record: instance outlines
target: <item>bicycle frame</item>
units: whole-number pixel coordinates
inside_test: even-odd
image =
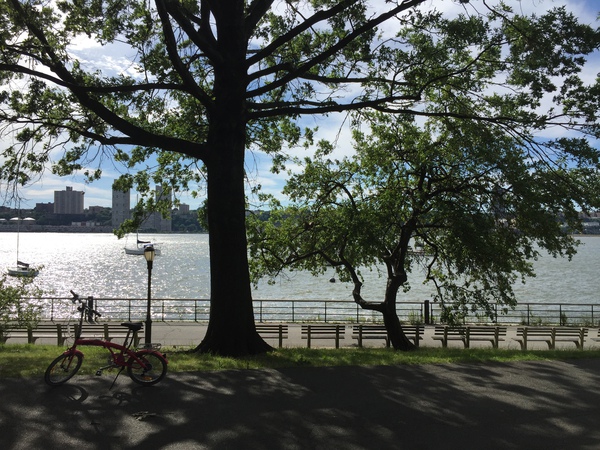
[[[87,338],[77,338],[72,346],[63,353],[66,355],[70,355],[74,353],[79,353],[84,356],[82,352],[76,348],[79,346],[89,346],[102,347],[108,350],[112,359],[113,364],[97,369],[101,371],[108,368],[117,367],[126,367],[130,365],[134,362],[138,363],[142,367],[146,367],[146,363],[139,358],[136,354],[157,353],[155,350],[147,349],[142,349],[134,352],[130,349],[130,345],[126,347],[125,345],[117,344],[103,339]]]
[[[110,352],[110,363],[106,366],[97,369],[96,375],[101,375],[103,370],[121,367],[113,382],[114,383],[124,368],[128,368],[128,374],[133,381],[143,385],[150,385],[159,382],[166,374],[168,362],[165,355],[154,348],[131,349],[134,339],[134,333],[142,328],[143,323],[122,323],[128,330],[123,344],[114,343],[106,339],[90,338],[82,338],[84,316],[87,322],[95,322],[95,318],[101,315],[93,309],[93,297],[89,297],[85,300],[80,300],[78,295],[71,291],[73,295],[73,301],[82,304],[77,308],[80,312],[79,325],[76,330],[74,343],[60,356],[51,363],[45,374],[45,379],[48,384],[55,386],[62,384],[72,377],[80,368],[84,355],[77,347],[84,346],[102,347]]]

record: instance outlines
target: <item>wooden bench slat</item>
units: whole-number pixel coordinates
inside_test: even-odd
[[[352,326],[352,338],[357,340],[358,346],[362,348],[364,339],[385,339],[386,347],[390,347],[390,343],[385,325],[375,324],[360,324]],[[402,325],[402,329],[407,338],[413,341],[414,345],[418,347],[419,345],[419,341],[423,339],[424,329],[423,325]]]
[[[111,341],[116,338],[124,339],[127,335],[128,329],[119,323],[105,323],[101,324],[97,323],[91,324],[83,324],[81,338],[101,338],[110,342]],[[144,334],[143,328],[142,330],[133,332],[133,345],[137,347]],[[77,329],[78,325],[77,323],[74,328]]]
[[[458,326],[458,327],[444,325],[442,326],[435,326],[433,340],[440,340],[445,349],[448,345],[448,341],[457,340],[462,342],[465,348],[470,348],[471,341],[486,341],[491,343],[494,348],[498,348],[500,341],[504,341],[507,331],[507,327],[503,326],[479,325]]]
[[[461,341],[466,349],[466,340],[465,331],[464,327],[451,327],[444,325],[440,326],[435,326],[434,330],[434,334],[432,337],[433,340],[440,340],[442,344],[442,347],[446,348],[448,345],[448,341],[453,340],[457,340]]]
[[[588,329],[584,327],[554,327],[553,330],[553,348],[555,348],[556,342],[571,342],[575,344],[576,348],[583,350],[583,346],[586,338],[588,334]]]
[[[556,342],[573,342],[578,349],[583,349],[584,341],[588,334],[588,329],[584,327],[563,327],[533,326],[517,327],[517,337],[512,339],[519,342],[522,350],[526,351],[528,342],[545,342],[550,350],[556,349]]]
[[[307,345],[309,349],[311,346],[311,341],[314,339],[335,339],[336,348],[339,348],[339,344],[340,340],[345,338],[345,325],[332,325],[310,324],[310,325],[301,325],[301,339],[307,339]]]
[[[62,346],[69,334],[68,329],[68,324],[56,323],[38,323],[36,327],[12,327],[7,330],[4,335],[0,337],[0,342],[4,344],[9,338],[25,338],[29,344],[35,344],[37,340],[41,338],[56,339],[58,346]]]
[[[288,324],[266,324],[262,323],[255,325],[257,331],[262,337],[271,338],[275,337],[278,338],[279,349],[283,347],[283,340],[288,338]]]

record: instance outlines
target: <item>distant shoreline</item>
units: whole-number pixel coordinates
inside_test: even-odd
[[[45,232],[68,233],[113,233],[113,229],[112,226],[92,226],[88,227],[76,226],[61,226],[39,225],[23,225],[19,226],[6,224],[7,225],[0,225],[0,232],[17,232],[28,233]]]
[[[29,225],[23,225],[19,226],[7,223],[7,224],[0,224],[0,233],[5,232],[39,233],[47,232],[48,233],[108,233],[113,234],[115,229],[111,226],[87,226],[47,225],[39,225],[35,224]],[[149,234],[208,234],[204,232],[200,232],[188,233],[179,231],[173,232],[168,232],[150,231]],[[581,234],[573,234],[574,237],[596,237],[600,236],[600,233]]]
[[[99,233],[114,234],[114,230],[112,226],[91,226],[87,227],[79,226],[61,226],[39,225],[23,225],[19,227],[6,224],[8,225],[0,225],[0,233],[5,232],[10,232],[15,233],[17,232],[24,233]],[[151,231],[146,232],[153,235],[158,234],[208,234],[205,232],[195,232],[173,231],[169,232]]]

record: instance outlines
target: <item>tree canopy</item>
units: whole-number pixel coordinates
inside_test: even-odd
[[[595,91],[579,78],[582,68],[581,55],[596,50],[599,36],[590,28],[581,28],[581,47],[560,48],[576,27],[565,27],[569,35],[552,34],[570,19],[561,8],[538,18],[514,18],[511,24],[499,22],[494,27],[492,17],[460,17],[452,20],[433,14],[418,17],[412,25],[398,32],[398,41],[415,43],[408,52],[401,47],[388,64],[409,67],[412,53],[432,55],[426,59],[427,68],[414,66],[414,79],[431,79],[431,73],[455,74],[425,87],[420,96],[429,100],[420,111],[389,113],[389,108],[375,108],[355,114],[354,151],[350,157],[333,158],[334,146],[324,141],[315,155],[294,161],[303,171],[292,172],[284,190],[291,203],[283,204],[275,197],[268,202],[269,221],[253,220],[249,231],[255,278],[278,275],[282,270],[309,270],[316,274],[335,268],[341,279],[354,283],[353,299],[364,308],[382,312],[394,348],[409,349],[413,346],[403,335],[395,310],[399,289],[409,290],[408,274],[422,269],[422,281],[435,285],[433,299],[442,305],[442,321],[451,323],[479,315],[495,321],[498,311],[516,305],[513,283],[533,275],[532,262],[544,249],[553,255],[573,255],[577,244],[571,233],[580,229],[581,212],[600,208],[600,150],[595,147],[597,119],[593,104],[578,101]],[[361,269],[382,268],[385,282],[380,299],[365,299],[362,295]],[[534,55],[524,51],[523,34],[514,32],[517,25],[544,39],[544,45]],[[566,131],[553,140],[543,136],[544,131],[555,124]],[[558,91],[551,107],[546,95]],[[558,73],[567,82],[559,87]]]
[[[60,175],[82,172],[92,181],[101,176],[104,162],[109,161],[124,172],[114,186],[148,193],[153,182],[177,192],[206,190],[211,264],[211,313],[208,331],[198,350],[238,356],[268,350],[254,328],[245,225],[245,152],[251,149],[273,155],[276,171],[286,162],[280,151],[310,143],[315,132],[302,122],[303,116],[367,110],[423,116],[439,116],[510,124],[526,122],[535,130],[553,125],[570,128],[592,126],[598,100],[577,74],[584,56],[597,47],[597,33],[561,9],[535,19],[519,16],[503,3],[493,7],[479,1],[473,6],[457,2],[467,13],[459,19],[443,21],[435,6],[453,4],[450,0],[415,0],[376,2],[358,1],[186,0],[8,0],[0,4],[0,135],[11,142],[4,150],[0,178],[10,186],[31,184],[47,168]],[[491,72],[508,74],[510,89],[486,96],[480,110],[466,110],[454,86],[478,95],[484,78],[490,89],[506,82],[485,76]],[[114,67],[115,58],[95,61],[77,47],[82,43],[93,44],[105,55],[117,55],[128,62]],[[545,94],[551,93],[565,110],[537,113]],[[168,209],[168,203],[155,205],[148,195],[139,210]],[[441,102],[447,106],[431,112],[427,105]]]

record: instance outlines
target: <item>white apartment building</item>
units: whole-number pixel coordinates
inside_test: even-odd
[[[128,190],[125,192],[113,189],[112,192],[112,227],[117,228],[126,220],[131,218],[130,191]]]

